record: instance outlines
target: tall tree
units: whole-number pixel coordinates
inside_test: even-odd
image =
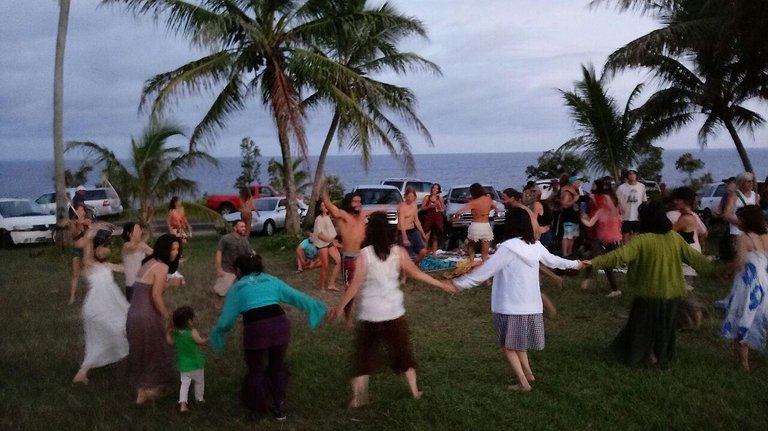
[[[241,152],[241,161],[240,159],[241,172],[240,176],[236,179],[234,186],[237,190],[249,186],[254,182],[260,183],[261,161],[260,163],[261,152],[259,146],[249,137],[247,137],[242,139],[240,146]]]
[[[617,70],[629,67],[649,67],[664,84],[669,84],[670,88],[663,90],[661,99],[678,111],[671,114],[689,124],[699,113],[706,116],[699,133],[699,144],[706,147],[708,137],[714,136],[721,126],[726,129],[734,143],[746,171],[754,172],[752,165],[739,133],[739,129],[751,131],[765,122],[760,115],[744,107],[744,103],[751,99],[768,97],[768,44],[762,30],[768,23],[768,2],[752,0],[673,0],[657,1],[627,0],[598,0],[592,4],[615,3],[623,10],[634,9],[651,15],[661,23],[662,27],[636,39],[610,55],[607,64],[608,69]]]
[[[67,199],[65,194],[64,161],[63,118],[63,75],[64,59],[70,4],[70,0],[59,0],[60,5],[55,56],[53,94],[53,141],[54,163],[54,179],[56,195],[56,217],[58,229],[63,229],[67,224]]]
[[[348,79],[343,76],[319,88],[309,88],[314,91],[305,101],[306,107],[332,106],[333,115],[316,165],[308,216],[305,221],[310,224],[314,219],[314,202],[319,198],[324,178],[324,167],[327,155],[334,137],[338,137],[339,147],[345,146],[361,154],[363,165],[367,170],[373,145],[378,144],[387,149],[392,155],[400,158],[408,172],[413,171],[415,164],[411,152],[410,141],[394,120],[387,116],[388,111],[394,113],[406,124],[415,128],[428,143],[432,146],[432,136],[416,114],[416,96],[408,89],[373,79],[373,75],[390,72],[400,74],[409,71],[426,71],[438,75],[442,74],[438,66],[414,53],[400,51],[398,45],[408,38],[414,36],[426,38],[426,31],[421,21],[401,14],[392,6],[386,3],[374,9],[366,7],[366,0],[339,0],[318,3],[320,15],[331,17],[340,17],[366,13],[370,18],[364,22],[346,26],[340,18],[334,32],[322,35],[322,39],[315,42],[327,56],[347,68],[360,74],[366,85],[360,86],[357,79]]]
[[[226,123],[234,112],[243,110],[249,97],[258,94],[263,105],[268,108],[275,123],[282,159],[285,192],[287,199],[286,232],[297,235],[300,229],[295,197],[295,182],[292,176],[294,146],[306,161],[307,145],[304,126],[305,115],[297,81],[311,88],[325,88],[330,82],[349,81],[363,89],[368,85],[358,73],[331,60],[312,44],[323,39],[340,25],[353,26],[371,19],[367,13],[328,17],[321,13],[325,0],[281,0],[277,1],[243,0],[209,0],[199,3],[180,0],[102,0],[108,4],[120,3],[137,14],[151,14],[157,19],[163,16],[169,29],[186,37],[196,46],[210,53],[172,71],[157,75],[145,84],[141,105],[145,106],[151,100],[152,115],[160,114],[170,103],[187,94],[215,90],[217,94],[213,103],[191,135],[190,149],[194,149],[199,141],[212,138]]]
[[[575,173],[584,171],[586,167],[586,160],[580,155],[572,152],[556,149],[545,151],[537,160],[537,164],[528,166],[525,172],[528,179],[534,178],[537,179],[555,179],[564,174],[571,175]]]
[[[144,131],[139,139],[131,138],[131,150],[127,164],[123,164],[109,148],[88,141],[73,141],[67,143],[67,150],[81,150],[95,158],[96,162],[104,164],[104,173],[122,197],[129,202],[139,202],[140,222],[145,228],[149,228],[157,206],[166,204],[171,196],[177,194],[190,194],[196,192],[197,186],[195,181],[181,176],[184,170],[199,163],[217,165],[217,160],[204,152],[196,149],[191,151],[181,147],[168,147],[166,141],[172,137],[184,135],[181,127],[170,123],[161,123],[152,121]]]
[[[614,98],[608,94],[604,84],[607,77],[598,78],[592,65],[582,66],[582,80],[574,82],[575,88],[571,91],[560,90],[578,132],[578,137],[563,144],[559,149],[568,151],[579,150],[587,161],[588,168],[595,172],[607,172],[618,181],[622,170],[637,162],[639,156],[652,141],[667,130],[656,122],[653,128],[647,128],[643,122],[643,107],[633,109],[632,105],[641,92],[644,85],[638,84],[630,95],[622,111]]]
[[[309,173],[301,169],[302,160],[298,159],[293,161],[292,174],[295,180],[297,193],[304,194],[311,185],[310,181],[311,177]],[[270,185],[276,190],[283,190],[284,186],[282,172],[284,172],[284,168],[281,163],[274,159],[270,159],[268,163],[268,172],[270,179]]]

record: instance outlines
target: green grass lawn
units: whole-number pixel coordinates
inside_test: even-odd
[[[700,331],[679,332],[677,356],[669,370],[628,368],[614,361],[607,347],[625,321],[632,295],[609,299],[602,275],[590,290],[579,290],[578,279],[569,278],[561,289],[544,282],[544,289],[558,305],[559,316],[546,323],[546,350],[529,354],[537,380],[531,393],[518,393],[506,389],[514,378],[495,341],[490,310],[490,288],[482,287],[451,297],[434,288],[410,282],[405,286],[406,305],[424,398],[418,401],[411,400],[404,380],[387,372],[371,379],[371,405],[357,410],[348,410],[350,366],[353,334],[328,323],[311,333],[304,315],[290,308],[293,336],[288,358],[291,375],[287,400],[288,421],[247,421],[239,404],[239,389],[244,372],[239,325],[229,335],[225,353],[207,353],[205,405],[191,404],[191,413],[182,416],[177,410],[177,393],[145,406],[136,406],[126,381],[124,362],[92,371],[87,386],[71,384],[83,355],[83,332],[80,311],[84,289],[80,289],[77,306],[67,306],[69,255],[55,248],[24,247],[0,251],[4,269],[0,281],[0,313],[3,323],[0,351],[0,429],[124,430],[231,429],[331,430],[342,429],[591,429],[762,429],[768,427],[768,361],[754,353],[752,373],[740,372],[728,344],[717,336],[722,316],[712,309]],[[217,237],[193,237],[182,270],[188,286],[166,291],[168,306],[192,305],[197,311],[201,331],[206,334],[216,321],[209,292],[214,278],[214,253]],[[317,296],[317,270],[295,274],[293,255],[294,241],[278,237],[252,239],[255,249],[262,254],[268,271],[307,293]],[[696,281],[698,295],[707,303],[725,296],[730,287],[711,278]],[[335,305],[341,294],[333,293],[320,298]]]

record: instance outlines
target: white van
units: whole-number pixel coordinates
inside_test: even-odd
[[[421,179],[407,178],[387,178],[380,183],[383,185],[388,185],[393,186],[398,189],[404,198],[406,187],[414,187],[416,194],[416,204],[420,207],[424,198],[430,194],[433,182],[420,180]]]

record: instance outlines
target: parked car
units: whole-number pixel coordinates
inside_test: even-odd
[[[419,179],[407,178],[387,178],[381,182],[381,184],[395,186],[404,198],[406,188],[411,187],[415,188],[417,206],[421,206],[423,199],[431,193],[431,189],[433,182],[425,181]]]
[[[206,206],[224,215],[231,213],[238,209],[240,204],[239,195],[235,194],[227,195],[215,194],[207,196]],[[269,197],[278,197],[285,196],[268,185],[250,185],[251,192],[254,199]]]
[[[396,226],[398,222],[397,211],[399,204],[403,202],[403,197],[399,190],[395,187],[390,185],[357,185],[352,192],[360,194],[362,201],[362,211],[370,212],[379,211],[386,212],[388,221],[391,226]]]
[[[721,216],[719,209],[721,199],[726,195],[727,189],[727,185],[723,182],[718,183],[711,183],[703,185],[701,189],[697,192],[698,204],[698,212],[702,220],[705,224],[709,224],[713,220]]]
[[[123,213],[123,207],[120,198],[112,188],[96,187],[92,187],[86,186],[84,199],[86,204],[95,217],[117,216]],[[56,200],[56,194],[55,192],[43,194],[34,201],[41,206],[43,210],[50,214],[55,214]],[[66,188],[67,200],[71,200],[77,189],[75,188]]]
[[[553,190],[553,183],[559,183],[559,179],[540,179],[535,181],[536,186],[541,190],[541,195],[540,199],[545,200],[550,198]]]
[[[254,204],[255,210],[252,211],[251,233],[261,233],[267,236],[273,235],[277,229],[283,229],[285,226],[286,204],[287,202],[285,197],[270,197],[255,199]],[[297,203],[300,219],[301,221],[306,215],[309,207],[302,201],[297,199]],[[224,215],[224,219],[229,222],[233,222],[241,219],[240,211],[234,211]]]
[[[56,224],[56,217],[50,214],[34,202],[28,199],[0,198],[0,245],[5,247],[13,245],[34,243],[53,242],[53,234]]]

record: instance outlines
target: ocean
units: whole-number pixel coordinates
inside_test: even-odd
[[[478,182],[495,185],[499,188],[512,187],[521,188],[527,180],[525,170],[528,165],[535,164],[541,152],[509,152],[505,153],[433,154],[415,154],[416,172],[412,175],[407,175],[399,161],[388,155],[374,155],[368,170],[364,170],[359,156],[349,155],[328,156],[325,170],[327,175],[338,175],[347,192],[356,185],[377,184],[387,177],[412,177],[440,183],[445,190],[452,185],[467,184]],[[22,197],[34,199],[44,193],[53,191],[53,160],[0,161],[0,197]],[[706,163],[704,169],[695,173],[694,178],[710,171],[716,181],[735,175],[744,170],[735,149],[665,150],[663,155],[664,165],[662,180],[670,187],[681,185],[688,175],[675,169],[675,161],[682,153],[689,152]],[[233,183],[240,173],[239,157],[221,157],[218,168],[202,167],[191,168],[183,175],[198,182],[199,194],[234,193]],[[748,153],[760,181],[768,174],[768,148],[749,148]],[[261,179],[263,183],[268,181],[266,167],[270,157],[263,157]],[[80,165],[80,160],[67,160],[66,167],[75,171]],[[101,177],[98,168],[89,177],[90,183],[94,183]],[[310,157],[313,170],[318,157]],[[587,177],[596,177],[595,173],[586,173]]]

